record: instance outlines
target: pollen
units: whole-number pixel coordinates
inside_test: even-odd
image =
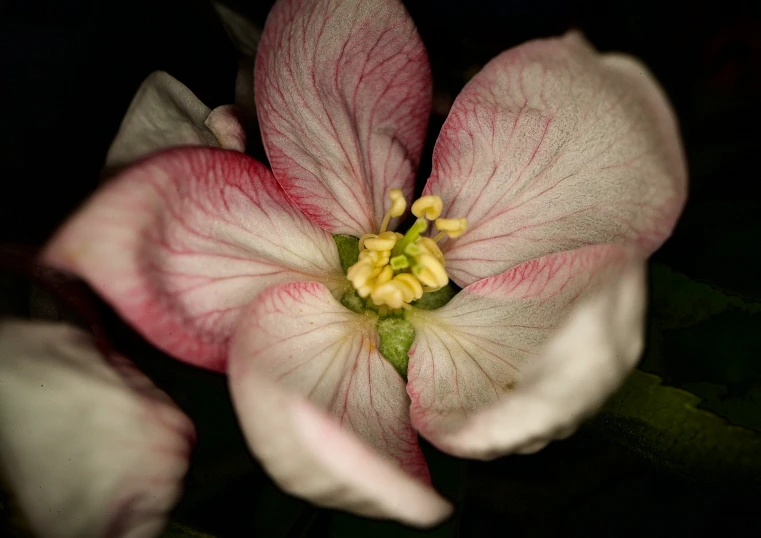
[[[429,220],[434,220],[439,217],[443,208],[443,202],[439,196],[432,195],[428,195],[420,198],[413,203],[411,209],[412,213],[417,217],[421,218],[425,218]]]
[[[453,239],[461,235],[466,231],[468,223],[466,218],[449,219],[441,218],[437,218],[435,221],[435,225],[439,232],[433,240],[435,243],[446,235]]]
[[[467,218],[448,219],[440,218],[443,208],[441,197],[434,195],[423,196],[412,204],[411,211],[418,219],[405,234],[387,231],[390,219],[404,214],[407,204],[400,189],[390,189],[389,195],[392,205],[383,218],[379,234],[364,234],[359,241],[359,260],[348,269],[347,276],[360,297],[366,300],[367,306],[384,315],[389,312],[399,312],[411,308],[411,303],[421,298],[424,293],[436,291],[447,285],[449,281],[445,266],[445,260],[437,242],[445,236],[453,239],[463,234],[467,228]],[[433,238],[421,236],[428,228],[428,221],[435,221],[436,229],[440,232]]]

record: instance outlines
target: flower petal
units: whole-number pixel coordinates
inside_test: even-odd
[[[312,224],[289,200],[265,166],[238,152],[201,148],[178,148],[151,157],[128,169],[106,185],[57,233],[44,253],[44,260],[59,268],[69,270],[83,277],[153,344],[176,357],[204,367],[221,370],[226,368],[227,344],[242,310],[263,287],[289,280],[320,280],[336,289],[345,283],[334,241],[329,234]]]
[[[127,111],[116,136],[109,149],[106,160],[106,168],[113,171],[122,168],[155,151],[181,145],[200,145],[233,149],[241,152],[245,150],[245,133],[230,105],[211,110],[205,105],[183,84],[165,72],[157,71],[148,76],[138,90]]]
[[[266,150],[275,176],[294,202],[319,225],[331,232],[357,236],[377,230],[390,202],[386,195],[390,188],[401,188],[408,200],[412,193],[415,174],[423,146],[431,100],[431,78],[427,55],[413,23],[400,2],[396,0],[357,2],[353,0],[279,0],[270,13],[259,45],[255,74],[256,105]]]
[[[358,315],[341,306],[321,284],[301,282],[284,284],[267,289],[257,297],[249,313],[236,331],[231,347],[230,380],[233,399],[250,446],[270,474],[286,491],[325,506],[347,509],[365,516],[392,518],[412,524],[427,525],[437,522],[448,513],[448,505],[429,487],[430,477],[408,415],[409,401],[402,378],[377,350],[378,341],[373,318]]]
[[[23,515],[36,535],[65,538],[96,537],[152,537],[159,534],[172,508],[179,498],[195,434],[191,422],[128,361],[121,357],[111,357],[110,364],[99,355],[84,332],[59,324],[6,321],[0,324],[0,468]]]
[[[219,17],[238,53],[238,70],[235,83],[235,104],[245,121],[246,130],[259,132],[255,105],[254,84],[254,71],[256,51],[261,37],[262,28],[240,13],[230,7],[214,0],[212,6]]]
[[[527,370],[523,381],[508,399],[471,417],[462,429],[442,436],[439,442],[449,452],[464,457],[491,459],[511,452],[530,453],[539,450],[553,440],[566,438],[575,431],[581,422],[593,414],[620,385],[639,359],[643,348],[645,293],[644,263],[633,262],[618,275],[607,282],[598,294],[577,307],[566,325],[547,345],[540,358]]]
[[[456,100],[434,149],[433,170],[423,194],[441,194],[445,209],[442,217],[468,217],[470,226],[467,232],[455,240],[444,240],[442,247],[450,276],[462,286],[505,271],[524,261],[590,244],[612,242],[636,243],[651,253],[669,236],[686,196],[686,171],[675,118],[659,86],[641,63],[627,56],[598,54],[576,33],[560,39],[533,41],[500,54],[469,82]]]
[[[641,253],[612,243],[548,255],[467,287],[441,310],[415,313],[410,319],[417,333],[410,353],[408,391],[412,400],[412,425],[441,449],[454,454],[478,457],[484,453],[467,449],[471,446],[480,447],[492,457],[516,449],[518,445],[493,445],[490,441],[508,437],[526,442],[543,441],[576,426],[589,412],[593,411],[633,367],[641,350],[644,287],[642,281],[644,260]],[[472,415],[501,400],[498,409],[510,409],[511,415],[500,415],[495,411],[482,411],[484,416],[495,418],[492,423]],[[471,432],[471,419],[483,437],[455,434],[459,428]],[[546,344],[575,310],[571,324]],[[623,293],[627,300],[618,300]]]

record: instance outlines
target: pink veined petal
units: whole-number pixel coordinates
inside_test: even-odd
[[[188,362],[215,370],[226,370],[227,344],[243,309],[261,289],[276,283],[293,280],[320,280],[336,290],[345,283],[333,237],[313,224],[291,203],[265,166],[238,152],[201,148],[180,148],[155,155],[127,169],[103,187],[58,231],[44,252],[43,261],[81,276],[145,337],[164,351]]]
[[[244,151],[246,138],[244,130],[230,105],[224,106],[211,110],[205,105],[183,84],[165,72],[157,71],[148,76],[139,88],[128,109],[106,157],[106,168],[112,171],[122,168],[151,153],[172,147],[187,145],[203,145]]]
[[[408,414],[409,402],[403,379],[379,353],[373,318],[355,314],[338,303],[324,286],[317,283],[299,282],[278,285],[261,292],[237,330],[231,344],[229,373],[233,400],[251,449],[274,479],[287,491],[321,505],[349,510],[363,515],[396,519],[410,524],[427,525],[437,522],[448,513],[448,506],[429,486],[430,476]]]
[[[114,355],[107,361],[97,352],[86,334],[74,328],[58,324],[5,321],[0,326],[0,468],[14,500],[32,531],[38,536],[63,538],[104,537],[150,538],[159,534],[180,494],[195,434],[193,426],[187,417],[125,358]]]
[[[464,286],[503,272],[523,262],[552,253],[597,243],[618,242],[636,244],[652,253],[669,236],[684,203],[686,192],[686,169],[675,118],[664,95],[644,66],[630,57],[597,53],[576,33],[557,39],[532,41],[496,56],[472,79],[457,98],[435,145],[432,174],[423,192],[442,195],[445,217],[468,217],[470,229],[457,239],[441,242],[451,279]]]
[[[457,447],[441,440],[460,428],[471,415],[501,400],[511,401],[513,392],[521,389],[524,372],[531,367],[541,367],[546,359],[542,351],[549,338],[559,330],[570,314],[585,299],[601,296],[604,285],[620,276],[632,259],[639,259],[632,249],[616,244],[605,244],[552,254],[520,265],[503,274],[482,280],[465,288],[442,309],[431,311],[417,311],[409,318],[417,333],[410,353],[407,389],[412,401],[411,408],[412,425],[425,437],[444,450],[459,454]],[[619,381],[633,365],[612,355],[599,362],[595,355],[595,342],[590,342],[590,348],[577,349],[568,359],[575,362],[567,367],[590,377],[581,384],[575,375],[567,379],[576,383],[565,390],[580,404],[593,407],[599,403],[600,393],[610,389],[609,377]],[[605,328],[622,330],[621,337],[641,336],[642,322],[635,316],[631,326],[605,324]],[[548,399],[546,405],[548,414],[563,415],[568,407],[552,407],[556,400]],[[541,430],[554,426],[537,414],[531,427]],[[510,423],[501,422],[499,427],[510,428]],[[620,335],[611,333],[610,338],[614,341]]]
[[[645,259],[635,259],[620,271],[610,275],[597,294],[576,307],[564,327],[553,336],[538,358],[527,368],[523,379],[514,392],[497,404],[470,417],[461,429],[441,435],[437,443],[446,451],[462,457],[490,459],[514,452],[529,453],[539,450],[553,440],[565,438],[572,434],[583,420],[593,414],[620,385],[639,359],[644,345]]]
[[[386,194],[390,188],[401,188],[408,199],[412,194],[414,179],[424,141],[431,101],[431,76],[426,52],[412,21],[399,0],[356,1],[352,0],[279,0],[269,14],[259,46],[255,72],[256,105],[265,146],[275,176],[294,202],[319,225],[331,232],[357,236],[377,230],[390,202]]]

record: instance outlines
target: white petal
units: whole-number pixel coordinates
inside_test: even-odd
[[[264,144],[274,175],[290,197],[313,221],[330,232],[357,236],[376,231],[390,203],[387,195],[390,188],[401,188],[408,200],[411,196],[417,167],[425,139],[431,100],[430,68],[424,45],[402,3],[397,0],[379,0],[360,2],[353,0],[279,0],[270,11],[258,49],[255,72],[256,104]]]
[[[113,357],[108,362],[96,351],[86,334],[65,325],[5,321],[0,326],[0,468],[31,529],[42,538],[151,537],[158,535],[179,496],[195,434],[191,422],[125,358]]]
[[[470,81],[456,99],[434,148],[432,174],[422,194],[440,194],[444,202],[443,218],[468,217],[469,229],[461,237],[441,242],[450,277],[462,287],[503,272],[523,262],[552,253],[598,243],[615,242],[638,245],[651,254],[671,233],[686,197],[686,167],[674,113],[654,78],[639,61],[620,55],[599,54],[575,32],[561,38],[531,41],[496,56]]]
[[[596,340],[580,341],[561,369],[551,361],[543,349],[581,302],[589,298],[609,297],[608,284],[616,281],[630,263],[644,264],[637,252],[619,245],[607,244],[554,254],[521,265],[503,274],[480,281],[466,288],[444,307],[436,311],[418,313],[411,318],[417,336],[410,352],[408,392],[412,400],[411,412],[413,426],[440,448],[457,455],[473,455],[447,439],[485,409],[504,400],[506,406],[526,391],[530,378],[525,372],[538,368],[564,387],[563,394],[587,411],[595,409],[603,395],[630,370],[631,364],[612,355],[597,356]],[[545,404],[548,415],[528,417],[528,407],[518,406],[532,428],[526,442],[536,441],[534,433],[539,431],[550,437],[558,429],[574,426],[579,422],[557,422],[571,407],[549,399]],[[596,319],[601,331],[616,330],[608,336],[613,341],[641,336],[641,320],[635,315],[625,318],[632,323],[611,325],[609,319]],[[511,424],[501,419],[493,423],[493,428],[512,428]],[[519,428],[512,432],[519,437],[527,432]],[[487,439],[476,438],[467,442],[479,444]],[[581,370],[588,377],[577,379]],[[543,395],[530,393],[540,401]]]
[[[346,284],[333,238],[306,218],[289,199],[264,165],[239,152],[206,148],[173,148],[144,159],[109,181],[54,235],[44,252],[45,262],[81,276],[150,342],[173,356],[200,366],[221,371],[226,369],[228,341],[242,312],[260,290],[278,282],[297,280],[322,280],[337,288]]]
[[[245,151],[245,134],[230,106],[220,107],[212,111],[205,105],[185,86],[167,73],[158,71],[149,75],[139,88],[126,113],[119,130],[109,149],[106,159],[106,169],[115,170],[128,165],[142,157],[159,150],[182,145],[200,145]]]
[[[443,435],[439,444],[446,450],[459,456],[490,459],[510,453],[530,453],[539,450],[551,441],[568,437],[580,423],[594,413],[620,385],[639,359],[644,345],[645,263],[632,262],[617,278],[609,280],[600,292],[577,307],[565,327],[553,337],[540,356],[525,373],[525,377],[515,391],[497,405],[472,416],[459,431]]]
[[[415,525],[431,525],[447,515],[449,506],[427,484],[430,478],[408,416],[409,401],[402,378],[378,352],[373,320],[358,315],[341,306],[322,284],[297,282],[272,287],[258,295],[253,306],[238,328],[231,344],[230,377],[233,399],[250,446],[270,474],[285,490],[321,505],[349,510],[362,515],[395,519]]]

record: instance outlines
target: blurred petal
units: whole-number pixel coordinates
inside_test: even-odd
[[[607,286],[618,279],[629,263],[643,264],[636,252],[619,245],[607,244],[554,254],[525,263],[503,274],[480,281],[466,288],[440,310],[418,311],[410,319],[417,333],[410,354],[407,392],[411,395],[412,425],[439,448],[457,455],[462,453],[457,445],[443,440],[461,427],[471,415],[503,399],[507,406],[526,390],[524,372],[534,367],[553,375],[554,383],[566,384],[561,393],[574,400],[574,406],[592,411],[611,387],[627,374],[637,357],[619,357],[614,354],[599,355],[600,348],[596,340],[574,342],[574,349],[563,368],[547,365],[548,357],[543,350],[546,342],[561,326],[582,301],[610,297]],[[602,332],[611,331],[607,338],[612,342],[636,340],[642,336],[641,304],[639,310],[622,314],[627,323],[596,318]],[[548,435],[555,434],[555,418],[580,418],[565,415],[572,408],[565,404],[554,406],[557,400],[547,400],[545,415],[526,416],[520,423]],[[513,429],[511,422],[499,420],[494,428]],[[606,315],[622,313],[608,309]],[[569,420],[561,426],[578,424]],[[588,377],[580,382],[579,372]],[[527,407],[520,407],[520,413],[526,413]]]
[[[401,188],[408,200],[412,193],[415,174],[424,142],[431,100],[431,78],[427,55],[413,23],[400,2],[396,0],[355,1],[351,0],[279,0],[270,12],[259,46],[255,72],[256,104],[267,154],[276,177],[293,201],[318,224],[330,232],[359,236],[377,229],[390,202],[386,194],[390,188]]]
[[[436,522],[448,512],[447,504],[429,487],[430,477],[408,415],[409,401],[402,378],[377,350],[378,338],[374,326],[374,318],[357,315],[340,305],[322,284],[301,282],[278,285],[261,293],[236,331],[231,347],[229,375],[234,402],[251,448],[274,479],[287,491],[321,505],[346,509],[368,516],[392,518],[412,524],[427,525]]]
[[[198,145],[220,147],[245,151],[245,134],[232,109],[228,106],[220,107],[212,111],[199,100],[187,87],[165,72],[157,71],[148,76],[139,88],[126,113],[119,130],[107,154],[106,163],[108,169],[115,170],[131,164],[140,158],[159,150],[181,145]]]
[[[598,54],[576,33],[558,39],[533,41],[500,54],[483,68],[458,96],[434,148],[433,171],[423,194],[440,194],[444,201],[444,217],[468,217],[470,228],[458,239],[441,242],[450,277],[462,286],[505,271],[525,261],[553,253],[596,243],[617,242],[635,243],[651,253],[670,235],[686,196],[686,169],[675,118],[661,89],[644,66],[628,56]]]
[[[217,1],[212,1],[211,4],[219,17],[229,37],[240,55],[253,59],[256,53],[262,30],[252,21],[241,13],[231,7]]]
[[[15,500],[32,530],[41,537],[71,538],[108,537],[154,537],[160,533],[172,508],[179,498],[195,434],[191,422],[125,358],[112,356],[110,364],[100,356],[85,333],[65,325],[6,321],[0,324],[0,468]]]
[[[335,288],[345,283],[334,241],[329,234],[312,224],[287,198],[266,167],[241,153],[205,148],[179,148],[158,154],[130,167],[95,194],[54,237],[44,253],[45,262],[80,275],[154,345],[183,360],[212,369],[226,369],[227,344],[242,310],[261,289],[279,282],[293,280],[320,280]]]

